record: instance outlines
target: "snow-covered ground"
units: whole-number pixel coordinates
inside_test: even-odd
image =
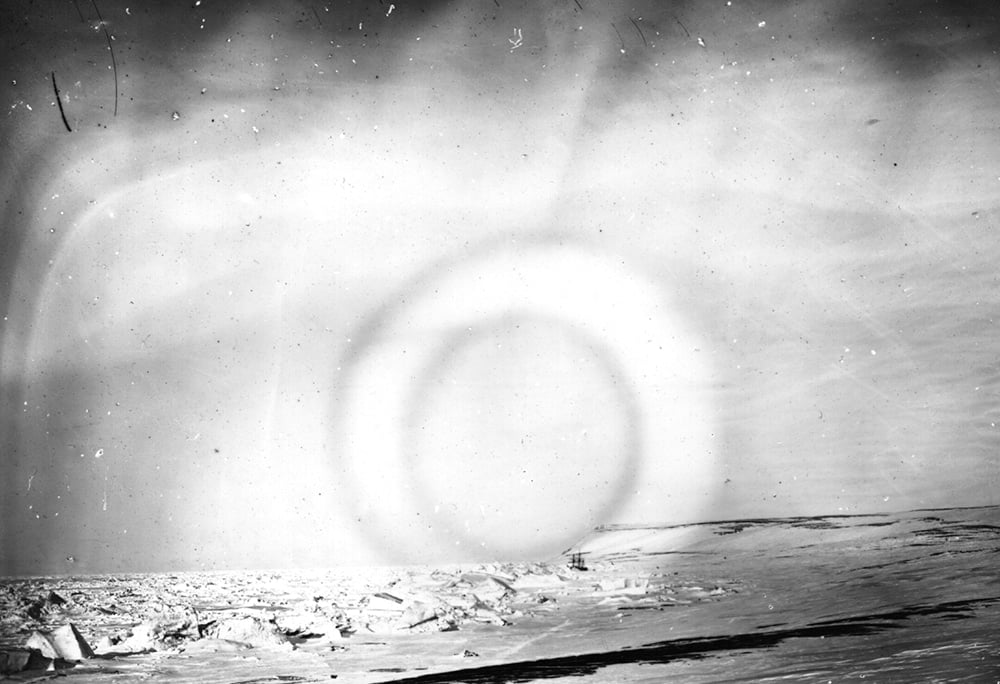
[[[319,681],[522,682],[555,679],[596,682],[643,681],[993,681],[1000,670],[1000,589],[996,582],[995,559],[1000,547],[1000,507],[874,515],[732,521],[680,526],[619,526],[600,528],[552,562],[468,566],[340,569],[334,571],[189,573],[46,578],[7,578],[0,587],[3,599],[2,642],[8,653],[26,644],[33,634],[71,623],[98,655],[79,662],[57,661],[58,671],[26,670],[8,675],[16,681],[64,675],[80,681],[242,682]],[[571,554],[580,554],[586,569],[572,566]]]

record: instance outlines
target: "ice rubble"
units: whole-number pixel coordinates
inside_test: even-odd
[[[8,615],[0,624],[6,650],[0,649],[0,665],[6,672],[63,666],[94,656],[109,658],[156,652],[183,653],[224,652],[251,649],[295,649],[304,644],[338,650],[354,636],[456,631],[475,625],[502,627],[557,609],[562,596],[589,597],[596,603],[630,603],[663,606],[700,600],[723,593],[721,588],[669,587],[661,575],[616,573],[611,566],[592,573],[572,566],[537,563],[496,563],[434,570],[405,569],[371,570],[369,576],[331,583],[316,582],[303,589],[278,573],[262,573],[252,577],[188,574],[149,576],[157,580],[143,583],[130,578],[95,578],[89,590],[80,589],[80,580],[58,580],[0,584],[0,597]],[[79,631],[76,622],[95,640],[93,649]],[[11,636],[28,633],[30,638],[11,644]],[[50,632],[40,631],[60,621],[62,626]]]

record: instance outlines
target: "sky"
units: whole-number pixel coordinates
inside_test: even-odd
[[[601,523],[669,524],[754,517],[849,514],[1000,503],[1000,357],[997,350],[1000,166],[1000,24],[991,3],[877,2],[407,2],[29,2],[18,0],[0,9],[2,248],[0,254],[0,575],[300,567],[549,558]]]

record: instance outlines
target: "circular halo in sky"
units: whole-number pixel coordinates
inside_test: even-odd
[[[441,340],[440,351],[412,386],[404,438],[406,466],[411,475],[410,490],[415,511],[433,511],[429,522],[442,536],[468,548],[479,548],[501,559],[547,553],[570,537],[580,537],[601,520],[608,520],[633,491],[640,452],[641,418],[635,395],[619,365],[599,341],[556,319],[510,314],[494,322],[484,321],[458,329]]]
[[[419,561],[448,554],[462,558],[478,558],[501,551],[511,558],[515,549],[556,553],[594,525],[656,520],[667,522],[699,520],[714,491],[713,418],[708,395],[709,369],[683,313],[674,309],[662,286],[615,255],[597,253],[583,246],[542,242],[496,248],[468,259],[441,265],[404,291],[398,301],[378,312],[344,362],[340,397],[343,465],[352,504],[369,543],[396,561]],[[471,360],[459,333],[490,328],[501,345],[505,334],[497,321],[532,320],[533,339],[519,341],[525,352],[491,365],[495,377],[506,369],[531,372],[525,355],[541,359],[580,358],[592,367],[589,376],[574,384],[571,372],[558,376],[566,385],[558,396],[545,389],[524,400],[543,413],[531,417],[532,433],[546,435],[547,405],[555,424],[565,411],[548,401],[595,386],[604,400],[620,402],[573,415],[575,426],[603,433],[602,452],[547,461],[543,479],[574,478],[589,456],[610,490],[570,498],[571,488],[557,488],[558,497],[512,495],[531,510],[519,512],[520,525],[483,524],[473,512],[488,515],[483,502],[486,483],[477,492],[475,475],[461,475],[467,498],[457,495],[455,467],[471,458],[485,458],[490,449],[473,443],[461,453],[427,454],[428,445],[443,446],[448,440],[415,438],[415,428],[433,421],[462,420],[460,402],[434,386],[473,385],[484,407],[492,395],[483,385],[482,368]],[[506,471],[517,467],[517,456],[492,453]],[[558,507],[558,531],[544,529]],[[523,465],[537,465],[538,451],[529,455]],[[484,461],[480,476],[489,477],[490,465]],[[585,490],[593,490],[594,478],[585,479]],[[435,377],[437,368],[451,377]],[[524,525],[533,515],[540,523]]]

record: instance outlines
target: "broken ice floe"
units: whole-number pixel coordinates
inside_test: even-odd
[[[610,605],[614,611],[683,605],[712,600],[730,590],[679,583],[679,579],[595,561],[588,571],[569,564],[499,563],[441,569],[372,568],[355,576],[338,574],[308,581],[278,573],[188,573],[117,577],[25,579],[0,584],[0,649],[0,665],[5,672],[74,667],[96,654],[99,661],[145,655],[187,658],[199,654],[229,653],[240,654],[305,650],[306,654],[347,649],[387,636],[504,628],[589,606],[599,611]]]

